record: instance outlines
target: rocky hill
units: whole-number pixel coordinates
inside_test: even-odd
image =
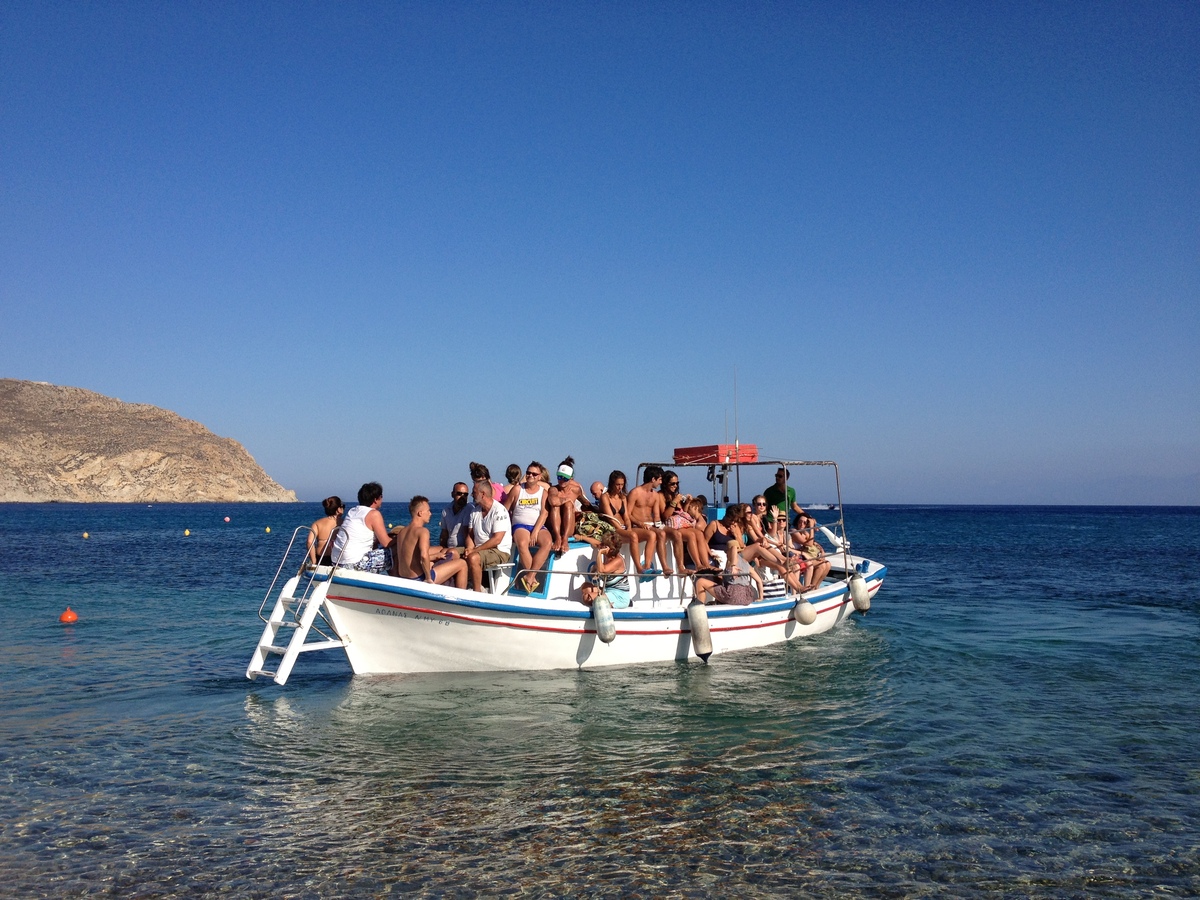
[[[296,501],[296,495],[273,481],[237,441],[216,436],[200,424],[154,406],[127,403],[82,389],[0,378],[0,502],[131,502]]]

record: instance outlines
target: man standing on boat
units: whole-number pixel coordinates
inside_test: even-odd
[[[389,566],[385,549],[392,543],[393,539],[387,532],[383,518],[379,510],[383,500],[383,488],[378,482],[363,484],[358,493],[359,504],[345,513],[342,525],[337,531],[334,538],[332,557],[335,565],[380,573],[385,572]]]
[[[789,510],[800,515],[806,515],[805,510],[797,503],[795,489],[788,484],[790,473],[786,468],[780,467],[777,471],[775,477],[775,483],[764,490],[763,494],[769,506],[773,507],[784,513],[790,519]]]
[[[482,573],[484,568],[505,564],[511,560],[512,535],[511,519],[504,506],[494,500],[493,490],[489,481],[477,481],[474,487],[473,495],[475,507],[470,518],[470,527],[466,536],[466,558],[472,587],[477,591],[482,591]]]
[[[473,507],[469,504],[470,492],[468,486],[461,481],[452,486],[452,505],[442,511],[439,545],[447,550],[444,558],[461,557],[465,549],[466,536]]]

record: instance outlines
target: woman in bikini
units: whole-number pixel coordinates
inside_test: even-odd
[[[622,542],[629,545],[632,559],[636,573],[642,574],[647,567],[652,566],[658,534],[654,530],[633,526],[630,520],[628,498],[625,490],[626,482],[626,475],[617,469],[610,473],[607,491],[600,497],[600,512],[618,528],[617,533]],[[645,564],[639,558],[639,545],[643,541],[646,545],[644,559],[651,562]]]
[[[798,571],[792,566],[777,552],[761,543],[750,544],[750,530],[747,522],[750,508],[748,504],[734,504],[727,509],[724,520],[720,523],[714,523],[717,527],[713,534],[724,533],[724,544],[735,540],[742,546],[741,557],[749,563],[767,566],[780,574],[793,592],[799,592],[802,587]],[[714,546],[710,537],[710,547]]]
[[[341,522],[344,509],[341,499],[336,496],[330,496],[322,502],[326,516],[312,523],[307,540],[308,557],[311,565],[331,565],[330,544],[333,532]]]
[[[667,500],[667,524],[676,536],[676,554],[680,567],[685,567],[688,574],[694,573],[696,569],[706,567],[709,560],[708,546],[705,537],[706,522],[702,526],[704,502],[700,502],[701,513],[699,520],[694,512],[697,498],[687,495],[681,498],[676,494]],[[691,565],[685,563],[684,547],[691,559]]]

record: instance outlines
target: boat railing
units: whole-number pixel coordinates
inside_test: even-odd
[[[296,575],[302,575],[307,559],[307,536],[312,530],[310,526],[298,526],[291,537],[270,584],[260,605],[258,616],[264,623],[268,621],[265,611],[268,604],[276,594],[276,588],[284,572],[288,567],[288,560],[292,553],[298,539],[303,533],[305,537],[304,546],[305,552]]]
[[[522,567],[517,562],[514,571],[522,575],[531,574],[548,578],[552,576],[568,576],[568,595],[588,583],[597,583],[606,576],[590,570],[580,571],[568,571],[560,569],[545,568],[537,569]],[[681,571],[668,576],[657,573],[642,573],[627,569],[623,575],[629,579],[631,586],[642,583],[643,579],[662,577],[686,579],[692,578],[701,573]],[[510,594],[515,590],[524,590],[519,579],[514,577],[502,594]]]
[[[299,594],[294,590],[291,599],[295,604],[294,612],[297,620],[302,609],[309,601],[312,593],[318,583],[318,567],[310,565],[308,555],[308,535],[313,532],[311,526],[299,526],[294,531],[258,611],[259,618],[265,623],[269,621],[266,611],[268,605],[276,595],[276,590],[281,578],[288,580],[294,577],[305,586]],[[327,631],[334,631],[331,623],[326,619],[322,610],[319,617],[324,624],[324,628],[315,621],[310,627],[310,631],[314,632],[325,640],[332,640]],[[289,560],[296,548],[302,550],[299,564],[289,564]],[[324,578],[331,577],[333,569],[329,567],[321,567],[327,569]],[[328,538],[332,542],[333,534]],[[304,540],[299,540],[303,534]]]

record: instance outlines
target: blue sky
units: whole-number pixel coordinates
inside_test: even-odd
[[[10,3],[0,6],[0,376],[48,381],[169,408],[245,445],[274,478],[311,500],[376,478],[395,500],[421,491],[440,499],[473,458],[492,468],[575,455],[584,480],[735,434],[773,455],[839,460],[847,501],[930,503],[1200,503],[1200,7],[1193,3],[890,3],[586,4]]]

